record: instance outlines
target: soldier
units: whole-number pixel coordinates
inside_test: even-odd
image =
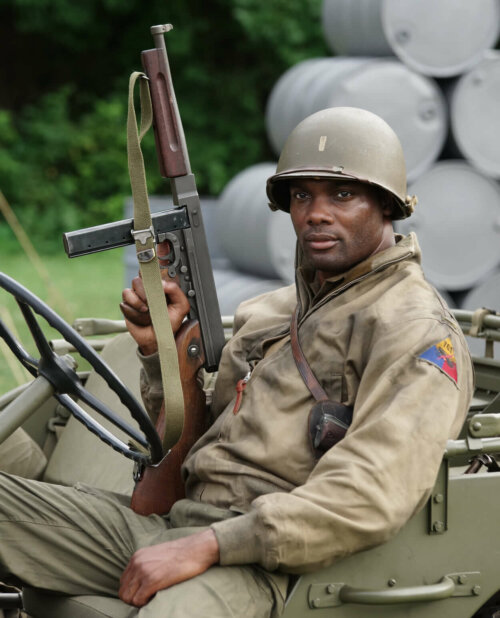
[[[282,612],[290,573],[307,572],[390,539],[426,501],[432,489],[447,439],[458,436],[472,393],[472,364],[460,329],[437,292],[424,280],[416,236],[395,236],[391,221],[409,216],[416,200],[407,197],[404,161],[399,141],[388,125],[372,113],[352,108],[334,108],[309,116],[291,133],[267,189],[272,207],[289,212],[297,235],[296,284],[243,303],[235,317],[234,336],[223,352],[211,410],[215,422],[189,453],[183,466],[187,499],[177,502],[166,517],[136,515],[115,496],[87,488],[63,488],[5,477],[0,485],[0,575],[13,574],[28,584],[65,593],[119,595],[123,601],[141,607],[138,616],[277,616]],[[129,330],[137,342],[143,365],[143,393],[151,414],[162,400],[153,329],[128,322]],[[176,332],[189,307],[178,286],[166,284],[172,328]],[[124,302],[139,312],[148,311],[139,279],[124,294]],[[324,416],[315,404],[323,394],[332,403]]]

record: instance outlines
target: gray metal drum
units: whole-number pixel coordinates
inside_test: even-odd
[[[471,68],[480,61],[485,50],[494,47],[499,35],[500,27],[500,4],[498,0],[384,0],[382,4],[382,22],[386,38],[397,56],[410,67],[421,73],[438,77],[448,77],[457,75]]]
[[[497,271],[480,284],[471,290],[465,297],[462,302],[462,308],[470,311],[474,311],[479,308],[486,307],[500,313],[500,271]],[[478,355],[484,354],[485,346],[484,340],[468,337],[468,343],[472,353]],[[494,352],[495,358],[500,358],[500,342],[495,342],[494,347]]]
[[[233,315],[240,303],[244,301],[262,294],[279,288],[285,285],[282,280],[271,280],[253,276],[234,270],[214,270],[214,276],[221,315]]]
[[[453,298],[450,293],[449,294],[446,290],[440,289],[437,290],[437,291],[445,302],[449,308],[455,308],[457,304]]]
[[[409,189],[410,194],[416,194],[419,200],[414,213],[409,219],[397,223],[397,229],[404,234],[414,230],[417,234],[423,255],[422,265],[427,278],[438,288],[452,291],[468,289],[485,279],[500,263],[500,187],[492,180],[482,175],[464,161],[442,161],[420,177]]]
[[[322,9],[322,26],[325,39],[331,50],[341,55],[368,56],[380,56],[395,55],[386,38],[381,21],[381,8],[382,0],[323,0]]]
[[[268,138],[273,149],[278,157],[288,136],[295,126],[310,114],[323,108],[322,107],[312,110],[311,98],[318,88],[322,88],[328,73],[332,66],[332,58],[323,58],[309,59],[296,64],[286,71],[278,80],[271,91],[266,108],[266,123]],[[365,66],[371,60],[367,58],[334,58],[335,74],[333,79],[340,81],[354,69]]]
[[[279,79],[271,93],[266,112],[266,120],[269,139],[277,154],[281,151],[288,135],[298,123],[309,115],[325,108],[340,106],[360,107],[376,113],[387,121],[399,136],[404,150],[409,181],[414,180],[434,163],[440,153],[447,135],[447,105],[440,89],[433,79],[414,73],[398,60],[392,59],[342,58],[324,58],[305,61],[294,66]]]
[[[267,178],[275,173],[276,165],[272,163],[262,163],[250,167],[236,175],[225,188],[219,199],[219,206],[217,215],[219,238],[223,250],[235,268],[246,273],[270,279],[278,278],[290,283],[294,282],[294,265],[296,238],[289,215],[281,211],[273,212],[269,209],[265,187]]]
[[[451,126],[454,140],[462,155],[480,171],[494,178],[500,178],[500,115],[499,111],[500,99],[500,54],[491,52],[473,69],[459,78],[451,92],[450,103]]]

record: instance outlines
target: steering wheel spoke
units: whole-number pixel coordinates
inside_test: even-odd
[[[128,457],[142,463],[158,463],[163,455],[161,440],[150,418],[132,393],[90,345],[68,324],[42,301],[15,280],[0,272],[0,287],[14,296],[20,308],[40,354],[38,361],[28,354],[0,321],[0,335],[20,361],[35,377],[39,375],[47,379],[55,390],[55,397],[66,407],[91,431],[113,448]],[[34,314],[40,315],[47,323],[61,334],[108,384],[128,410],[139,426],[141,433],[134,427],[122,419],[83,387],[75,371],[53,352]],[[115,436],[78,405],[69,395],[78,396],[99,414],[103,416],[140,446],[148,450],[148,454],[137,450]]]
[[[39,325],[28,304],[18,299],[17,300],[18,304],[40,354],[43,357],[51,357],[53,353],[42,330]]]
[[[54,397],[75,416],[77,420],[84,424],[86,428],[97,436],[104,442],[118,452],[135,461],[146,464],[150,462],[150,455],[146,452],[142,452],[134,448],[129,444],[127,444],[115,436],[108,430],[99,423],[67,394],[60,395],[55,393]],[[143,447],[148,448],[148,443],[142,436],[138,435],[138,441]]]
[[[38,375],[38,361],[29,354],[13,336],[4,324],[2,320],[0,320],[0,337],[4,339],[10,349],[23,366],[35,377]]]
[[[136,430],[127,423],[106,406],[86,389],[82,386],[79,386],[75,391],[79,398],[118,428],[128,434],[130,438],[136,441],[144,447],[148,449],[148,445],[147,441],[140,432]]]

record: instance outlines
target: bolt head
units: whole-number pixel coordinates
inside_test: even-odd
[[[441,521],[435,521],[433,524],[433,530],[438,533],[440,533],[444,532],[445,527],[443,522]]]

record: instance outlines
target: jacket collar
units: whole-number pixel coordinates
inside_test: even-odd
[[[296,258],[296,282],[298,299],[302,306],[304,312],[312,305],[340,286],[344,286],[375,271],[379,271],[393,263],[406,259],[421,263],[421,252],[416,235],[412,232],[406,236],[395,234],[396,244],[386,250],[376,253],[344,273],[328,279],[319,287],[314,284],[314,271],[302,265],[303,259],[302,251],[297,243]]]

